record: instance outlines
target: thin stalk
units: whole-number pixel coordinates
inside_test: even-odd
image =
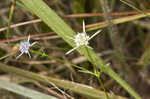
[[[91,62],[92,65],[94,70],[94,73],[98,80],[98,82],[99,82],[100,86],[104,90],[104,92],[107,99],[109,99],[109,97],[104,87],[103,82],[100,80],[100,74],[96,66],[95,66],[95,64],[93,64],[94,63],[93,58],[91,57],[90,53],[89,53],[88,48],[86,46],[85,49],[86,49],[87,53],[91,59],[92,62]],[[101,70],[102,71],[102,70]],[[102,73],[102,72],[101,73]]]
[[[102,7],[104,13],[104,17],[106,20],[106,21],[108,24],[109,35],[113,46],[114,48],[117,52],[115,54],[116,57],[115,58],[120,61],[120,63],[122,66],[122,70],[124,70],[124,75],[126,72],[125,66],[128,66],[128,64],[127,64],[125,59],[124,56],[125,52],[127,52],[124,47],[124,44],[122,44],[122,41],[120,36],[119,36],[117,27],[112,23],[112,17],[110,15],[110,10],[108,4],[108,0],[100,0],[100,3]]]
[[[74,92],[84,95],[92,97],[90,98],[92,99],[106,99],[104,95],[104,92],[98,90],[93,88],[93,87],[88,86],[81,84],[72,82],[71,80],[71,82],[66,80],[57,79],[53,77],[50,77],[49,75],[49,77],[35,73],[24,70],[11,66],[10,66],[0,63],[0,70],[6,72],[10,73],[14,73],[20,76],[28,78],[33,80],[38,81],[42,83],[50,85],[48,84],[53,83],[57,86],[62,88],[67,89]],[[113,97],[111,98],[115,97],[115,99],[126,99],[126,98],[119,96],[114,96],[116,95],[112,96],[109,92],[109,96]]]
[[[144,14],[145,15],[150,18],[150,15],[139,9],[133,5],[129,3],[124,0],[120,0],[121,2],[125,4],[139,12]]]
[[[107,98],[108,99],[110,99],[107,93],[103,83],[101,79],[100,80],[100,76],[97,76],[97,78],[99,82],[101,87],[104,91]]]
[[[25,6],[26,7],[33,13],[37,16],[46,24],[61,37],[65,41],[73,47],[75,47],[74,41],[73,43],[70,39],[68,39],[65,35],[73,37],[77,34],[59,17],[44,1],[40,0],[20,0]],[[104,62],[92,49],[88,48],[90,54],[93,59],[95,66],[96,66],[101,69],[104,69],[104,73],[108,74],[108,75],[114,79],[126,90],[133,96],[138,99],[141,99],[141,97],[122,79],[121,78],[118,74],[113,71],[115,70],[112,70],[110,66],[106,66],[106,64]],[[83,55],[91,62],[91,60],[89,56],[88,57],[87,53],[85,49],[78,48],[80,49],[76,49],[80,52],[79,53]]]
[[[12,0],[12,4],[10,9],[9,18],[7,31],[6,38],[7,38],[8,42],[9,45],[9,41],[8,38],[9,40],[10,27],[12,20],[14,12],[15,5],[15,1],[17,0]]]

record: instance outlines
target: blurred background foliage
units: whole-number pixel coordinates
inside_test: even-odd
[[[100,90],[104,90],[100,86],[96,78],[92,75],[86,73],[82,73],[78,71],[78,69],[67,64],[67,62],[78,65],[91,71],[93,70],[92,65],[86,58],[82,56],[76,51],[66,56],[65,54],[71,47],[46,25],[34,15],[27,10],[18,0],[16,2],[13,6],[13,0],[1,0],[0,3],[0,55],[1,63],[16,67],[25,70],[34,72],[39,74],[67,80],[88,85]],[[119,22],[122,24],[113,25],[112,27],[115,33],[115,37],[111,36],[110,31],[108,27],[100,27],[102,30],[101,34],[96,37],[90,41],[90,44],[100,57],[101,56],[106,63],[109,62],[114,70],[127,82],[133,87],[138,94],[142,96],[142,99],[150,99],[150,60],[150,23],[149,16],[142,18],[130,20],[127,19],[137,16],[137,17],[144,13],[145,14],[150,14],[150,0],[125,0],[127,2],[140,10],[137,10],[119,0],[108,0],[108,5],[110,12],[111,20],[120,19]],[[58,15],[62,17],[62,18],[74,31],[78,32],[82,32],[82,21],[85,20],[87,31],[89,28],[88,34],[91,35],[96,32],[89,29],[94,28],[96,24],[103,24],[107,19],[103,13],[102,6],[99,0],[44,0],[44,2],[50,6]],[[48,94],[55,96],[59,98],[65,98],[61,92],[56,87],[53,91],[52,88],[54,86],[49,86],[40,84],[36,82],[14,75],[16,74],[5,73],[2,71],[0,71],[0,81],[2,79],[17,83],[25,87],[30,88],[43,93]],[[131,97],[124,89],[111,78],[104,74],[101,74],[101,79],[105,88],[107,92],[113,93],[116,95],[125,97],[130,99]],[[31,52],[31,59],[25,54],[21,56],[17,61],[16,57],[21,53],[18,50],[18,45],[22,40],[27,39],[27,38],[30,33],[31,37],[31,42],[37,41],[38,43],[31,49],[47,54],[50,58],[45,57],[41,54]],[[1,99],[24,99],[26,98],[2,89],[0,89],[0,95]],[[68,98],[83,99],[87,96],[80,95],[76,93],[72,92],[68,90],[64,90],[65,93],[70,96],[65,95]],[[14,5],[14,10],[12,16],[12,20],[10,20],[10,11]],[[121,18],[125,18],[128,22],[121,22]],[[8,33],[7,27],[10,21],[10,28]],[[118,59],[118,53],[116,53],[118,49],[121,53]],[[52,90],[52,91],[48,91],[48,89]]]

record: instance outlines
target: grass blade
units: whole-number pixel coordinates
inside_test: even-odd
[[[38,92],[28,88],[26,88],[20,85],[18,85],[14,83],[0,79],[0,88],[10,91],[23,96],[33,99],[58,99],[58,98],[48,95]]]
[[[20,0],[23,4],[42,20],[44,22],[54,31],[60,36],[69,44],[74,47],[75,47],[74,43],[69,39],[65,36],[69,36],[73,37],[75,34],[75,33],[61,18],[50,8],[41,0]],[[121,79],[119,75],[114,72],[110,67],[111,66],[106,66],[103,60],[99,58],[100,57],[96,55],[96,54],[92,49],[88,49],[88,52],[87,54],[87,52],[85,48],[81,48],[77,50],[83,55],[91,62],[96,66],[97,66],[102,69],[104,70],[104,72],[114,79],[124,88],[134,97],[137,99],[141,99],[141,97],[128,85],[125,81]],[[90,58],[88,54],[89,52],[90,56]],[[93,60],[95,61],[92,62],[92,61]],[[92,57],[92,59],[91,61],[91,59]]]
[[[21,76],[32,79],[33,80],[35,80],[43,83],[48,84],[54,83],[56,86],[66,89],[68,89],[74,92],[84,95],[89,96],[93,99],[93,98],[96,99],[94,98],[98,99],[96,98],[101,99],[108,99],[105,97],[105,93],[102,91],[98,91],[100,90],[95,89],[92,87],[77,83],[71,82],[64,80],[57,79],[53,77],[49,77],[40,75],[38,74],[23,70],[16,68],[12,66],[10,66],[0,63],[0,70],[11,73],[14,73],[20,76]],[[112,94],[109,94],[108,92],[109,97],[111,97],[115,99],[127,99],[125,98],[120,96],[116,96]]]

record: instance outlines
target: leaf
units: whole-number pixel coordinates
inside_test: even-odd
[[[59,17],[56,13],[43,2],[43,0],[20,0],[29,10],[37,16],[45,23],[54,31],[61,37],[69,44],[73,47],[75,47],[74,41],[73,43],[71,40],[66,37],[68,36],[73,37],[75,36],[75,32]],[[97,55],[92,49],[88,48],[88,53],[87,50],[84,48],[79,48],[78,50],[80,53],[81,54],[85,56],[90,62],[96,66],[98,66],[100,68],[105,68],[105,64],[103,60],[98,56]],[[119,75],[117,74],[110,68],[112,66],[108,66],[107,70],[106,68],[104,72],[105,73],[107,74],[114,79],[125,89],[134,97],[137,99],[141,99],[141,97],[128,85],[125,81],[121,79]]]
[[[53,77],[42,76],[42,75],[31,72],[16,68],[12,66],[10,66],[0,63],[0,70],[11,73],[14,73],[20,76],[21,76],[32,79],[33,80],[35,80],[45,84],[49,84],[53,83],[57,86],[65,89],[69,89],[71,91],[87,96],[91,97],[91,99],[96,99],[94,98],[98,99],[96,98],[101,99],[106,99],[105,94],[103,91],[101,91],[89,86],[77,83],[71,81],[71,82],[69,81],[57,79]],[[109,93],[108,92],[109,97],[112,97],[112,99],[114,98],[115,99],[126,99],[126,98],[119,96],[113,95]],[[4,84],[0,84],[2,87],[3,85]]]
[[[20,85],[7,81],[0,79],[0,88],[10,91],[23,96],[34,99],[59,99],[53,96],[47,95],[40,92],[38,92],[28,88],[26,88]]]

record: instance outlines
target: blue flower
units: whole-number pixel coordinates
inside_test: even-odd
[[[29,34],[27,41],[21,42],[19,45],[19,50],[21,53],[15,58],[17,59],[25,53],[29,55],[30,59],[31,57],[31,56],[29,52],[30,47],[31,47],[38,42],[33,42],[31,45],[29,41],[30,41],[30,36]]]

